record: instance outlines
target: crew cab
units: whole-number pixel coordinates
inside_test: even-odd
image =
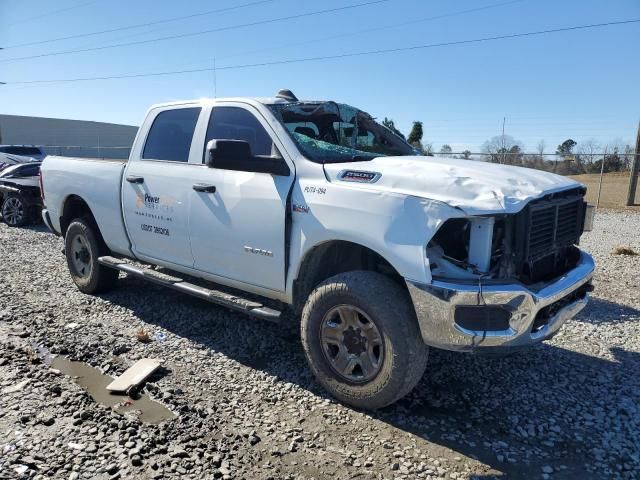
[[[40,162],[30,162],[12,165],[0,172],[0,210],[3,219],[8,226],[15,227],[20,227],[40,219],[41,197],[39,183]]]
[[[359,407],[375,409],[393,403],[411,390],[424,374],[429,347],[467,352],[510,351],[548,339],[585,306],[595,266],[591,256],[577,247],[589,217],[582,184],[547,172],[462,159],[426,157],[363,110],[331,101],[301,101],[286,89],[273,98],[210,99],[154,105],[147,113],[127,162],[47,156],[42,167],[44,221],[52,231],[65,237],[65,253],[72,279],[82,292],[92,294],[115,287],[119,271],[267,320],[278,320],[286,308],[299,320],[301,336],[308,363],[319,382],[339,400]]]

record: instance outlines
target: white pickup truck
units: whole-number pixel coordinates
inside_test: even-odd
[[[286,307],[300,319],[302,341],[309,365],[319,382],[339,400],[363,408],[381,408],[399,399],[414,387],[425,371],[428,347],[470,352],[509,351],[547,339],[585,306],[594,270],[594,260],[576,246],[590,219],[582,185],[567,178],[535,170],[460,159],[426,157],[360,109],[330,101],[300,101],[286,89],[273,98],[233,98],[164,104],[151,107],[138,133],[128,162],[47,156],[41,170],[44,201],[43,219],[52,231],[65,237],[65,252],[71,276],[80,291],[92,294],[114,287],[120,271],[264,319],[277,320]]]

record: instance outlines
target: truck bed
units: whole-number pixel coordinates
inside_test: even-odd
[[[117,159],[98,159],[78,157],[46,156],[41,168],[45,198],[45,202],[52,224],[56,231],[60,232],[60,221],[65,203],[71,195],[76,195],[83,199],[89,206],[97,222],[106,244],[115,252],[125,254],[129,253],[129,244],[122,218],[121,209],[113,207],[121,205],[121,188],[122,176],[127,160]],[[47,187],[55,183],[56,189]]]

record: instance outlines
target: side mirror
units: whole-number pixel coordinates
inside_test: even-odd
[[[250,144],[246,141],[240,140],[210,140],[207,145],[207,159],[206,163],[209,168],[213,168],[237,171],[242,171],[260,173],[266,173],[281,176],[290,176],[290,169],[282,157],[262,156],[256,156],[252,155]]]

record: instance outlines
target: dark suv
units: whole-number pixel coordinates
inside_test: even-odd
[[[26,225],[39,219],[42,205],[39,182],[39,175],[41,162],[30,162],[10,166],[0,172],[0,211],[6,224],[13,227],[18,227]]]
[[[41,148],[36,146],[12,145],[0,145],[0,171],[1,171],[13,165],[31,162],[40,162],[44,159],[45,154]]]

